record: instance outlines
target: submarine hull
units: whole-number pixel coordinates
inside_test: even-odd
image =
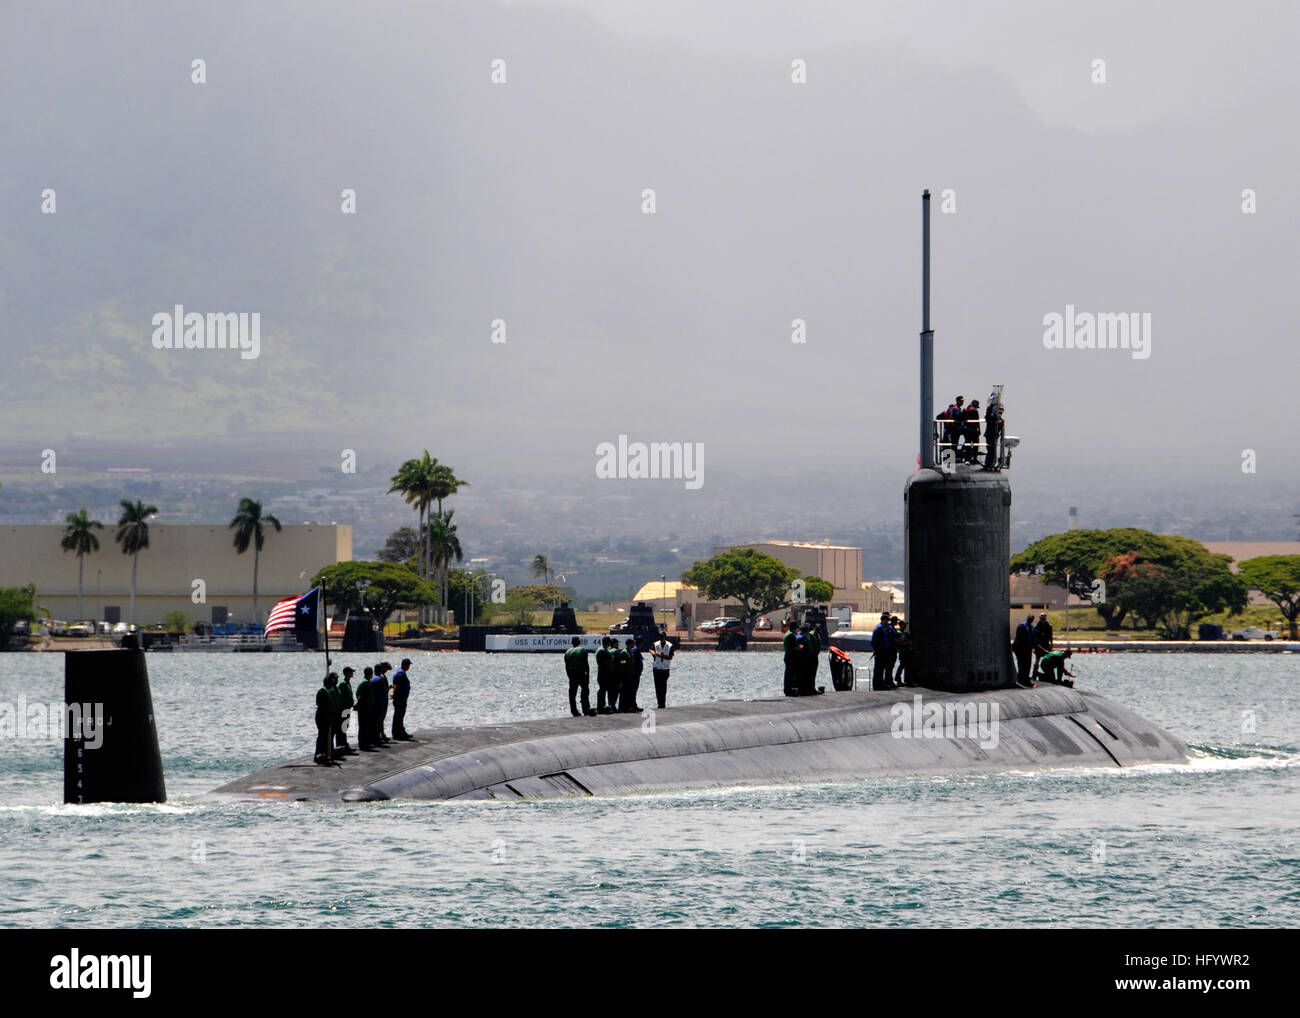
[[[1189,758],[1184,743],[1128,710],[1096,694],[1057,686],[960,695],[925,689],[839,693],[816,697],[717,702],[645,713],[417,731],[415,742],[349,759],[341,767],[312,767],[304,760],[270,768],[215,790],[226,796],[348,800],[502,800],[636,794],[734,786],[859,780],[876,777],[1087,767],[1127,767],[1150,763],[1184,763]]]

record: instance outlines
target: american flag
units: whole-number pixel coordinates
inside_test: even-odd
[[[311,599],[318,598],[321,589],[317,587],[303,595],[278,602],[271,611],[264,633],[268,635],[278,631],[295,629],[298,615],[300,608],[305,612],[314,610],[315,602]]]

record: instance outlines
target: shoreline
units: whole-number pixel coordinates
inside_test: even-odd
[[[1056,640],[1057,649],[1069,649],[1081,653],[1300,653],[1300,643],[1284,639],[1269,641],[1182,641],[1103,639],[1072,639],[1061,637]],[[71,638],[45,637],[40,644],[19,648],[12,647],[4,653],[50,653],[113,649],[117,648],[117,642],[101,638]],[[747,651],[719,651],[712,640],[682,640],[678,650],[705,653],[768,653],[782,651],[780,639],[757,638],[751,641]],[[391,640],[379,655],[406,650],[461,653],[457,641],[445,639]],[[161,651],[184,655],[203,651]],[[528,653],[501,651],[497,652],[467,651],[463,653]],[[850,651],[866,654],[870,651]],[[532,652],[543,655],[549,652]]]

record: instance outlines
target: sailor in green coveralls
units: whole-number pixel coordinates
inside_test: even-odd
[[[589,666],[587,658],[588,652],[581,645],[581,639],[575,635],[571,641],[571,646],[564,654],[564,664],[569,683],[569,701],[573,717],[593,716],[597,713],[590,707],[589,692]],[[582,710],[580,714],[577,704],[577,692],[581,690]]]
[[[789,696],[799,695],[800,664],[800,645],[798,632],[793,624],[789,624],[783,640],[784,674],[784,695]]]
[[[317,765],[330,765],[332,756],[330,742],[333,717],[333,697],[331,692],[333,684],[338,680],[334,673],[328,673],[316,695],[315,721],[317,732],[314,760]]]

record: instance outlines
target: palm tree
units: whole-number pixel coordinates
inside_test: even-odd
[[[437,502],[438,512],[441,513],[443,500],[455,494],[462,488],[467,488],[471,485],[456,477],[452,467],[440,464],[434,459],[433,464],[434,481],[432,495]]]
[[[84,619],[83,595],[84,583],[84,555],[99,551],[99,542],[93,530],[103,530],[103,524],[88,517],[87,509],[83,507],[78,513],[69,513],[66,517],[67,526],[61,544],[62,549],[66,552],[70,551],[76,554],[79,567],[77,621]]]
[[[442,576],[442,603],[446,606],[448,597],[448,580],[447,567],[453,559],[458,562],[463,560],[463,551],[457,535],[457,526],[451,521],[455,510],[449,510],[444,513],[440,511],[433,516],[428,526],[431,563],[437,565]]]
[[[403,495],[406,502],[416,508],[419,522],[420,543],[417,574],[422,578],[428,578],[430,571],[427,537],[426,519],[429,507],[434,497],[434,485],[436,473],[440,465],[425,449],[421,458],[404,461],[391,479],[390,493],[397,492]],[[425,609],[422,605],[420,609],[420,622],[425,621]]]
[[[543,583],[549,586],[553,584],[555,574],[549,563],[548,556],[541,554],[536,554],[531,565],[531,573],[533,577],[542,579]]]
[[[253,595],[253,617],[255,622],[261,622],[258,607],[258,570],[260,553],[264,544],[264,536],[263,523],[272,526],[278,533],[282,528],[280,522],[273,514],[264,514],[261,502],[246,498],[242,498],[239,503],[237,512],[229,525],[230,529],[235,529],[234,546],[239,554],[246,552],[252,543],[254,550]]]
[[[457,493],[459,489],[469,487],[469,483],[456,477],[452,467],[438,463],[436,458],[433,462],[432,479],[430,490],[431,497],[437,502],[437,511],[440,516],[443,510],[443,500]],[[444,605],[446,604],[449,587],[449,577],[444,563],[441,579]],[[457,560],[461,558],[458,553]]]
[[[121,545],[123,553],[132,556],[132,565],[130,603],[130,623],[135,624],[134,614],[138,553],[149,546],[149,533],[148,518],[158,513],[158,507],[146,504],[138,500],[133,503],[126,499],[119,501],[123,510],[114,539]]]
[[[434,570],[432,547],[428,538],[432,526],[431,503],[437,502],[437,513],[442,514],[442,501],[469,484],[455,476],[453,468],[441,463],[425,449],[421,458],[405,461],[391,479],[390,493],[396,492],[403,495],[408,505],[412,505],[417,509],[421,539],[418,574],[423,578],[431,580]],[[445,603],[447,581],[444,575],[442,582]]]

